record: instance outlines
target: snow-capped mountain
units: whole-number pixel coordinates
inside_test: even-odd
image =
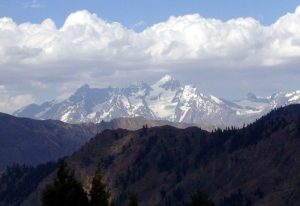
[[[67,99],[59,102],[55,101],[46,102],[40,105],[33,104],[16,111],[13,115],[38,119],[55,119],[70,123],[93,122],[97,123],[103,120],[106,121],[120,117],[131,117],[142,116],[148,119],[166,120],[176,122],[194,123],[204,125],[224,127],[225,126],[240,126],[251,122],[275,108],[289,104],[300,103],[300,91],[289,93],[278,93],[266,98],[257,97],[250,93],[244,99],[232,101],[221,99],[211,95],[206,96],[199,91],[195,86],[189,85],[181,85],[180,82],[169,75],[167,75],[152,85],[144,84],[146,83],[133,84],[125,88],[114,88],[110,87],[101,89],[95,88],[91,88],[87,85],[83,86]]]
[[[258,97],[251,93],[248,94],[244,99],[232,101],[241,108],[237,108],[237,114],[242,116],[246,114],[257,114],[253,116],[259,117],[267,113],[273,109],[291,104],[299,104],[300,102],[300,90],[297,91],[289,93],[286,93],[282,92],[273,94],[272,96],[266,97]]]

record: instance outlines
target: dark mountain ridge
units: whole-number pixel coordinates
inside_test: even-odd
[[[67,124],[59,121],[51,120],[39,121],[26,118],[19,118],[6,114],[0,113],[0,170],[4,169],[5,167],[14,163],[19,163],[29,165],[35,165],[60,158],[60,157],[65,156],[78,149],[94,135],[96,134],[96,129],[87,124],[75,125]]]
[[[142,126],[146,124],[150,126],[160,126],[165,124],[169,124],[177,127],[184,128],[189,126],[192,124],[174,123],[165,121],[147,120],[141,117],[131,118],[120,118],[112,120],[109,122],[102,122],[98,124],[89,123],[81,124],[70,124],[55,120],[35,120],[27,118],[21,118],[2,113],[0,113],[0,171],[15,163],[30,165],[35,165],[47,162],[48,161],[54,161],[60,158],[71,154],[80,148],[83,144],[87,142],[98,133],[106,129],[110,129],[125,128],[131,130],[136,130],[142,128]]]
[[[76,176],[86,188],[90,187],[91,178],[96,168],[100,167],[104,174],[104,179],[112,196],[116,198],[118,205],[124,205],[130,193],[135,192],[139,195],[141,205],[149,206],[156,205],[183,205],[196,190],[200,189],[209,195],[214,201],[223,206],[229,205],[280,206],[284,205],[295,206],[300,205],[300,105],[291,105],[286,107],[277,109],[250,125],[241,129],[230,128],[223,130],[215,130],[211,133],[196,127],[192,127],[185,129],[179,129],[169,126],[150,128],[145,128],[135,131],[130,131],[122,129],[114,130],[106,130],[99,134],[78,151],[68,158],[68,163],[75,171]],[[37,190],[28,197],[21,205],[38,205],[42,191],[53,175],[41,182]]]

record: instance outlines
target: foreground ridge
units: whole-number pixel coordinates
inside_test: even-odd
[[[134,192],[138,194],[141,205],[181,205],[189,200],[189,195],[201,190],[219,205],[230,205],[234,203],[240,205],[250,205],[276,206],[283,205],[298,206],[300,201],[300,192],[298,184],[300,180],[298,173],[300,169],[300,154],[299,150],[300,142],[300,105],[293,105],[275,110],[252,124],[240,129],[233,128],[208,132],[196,127],[192,127],[185,129],[180,129],[168,126],[149,128],[145,127],[136,131],[130,131],[122,129],[114,130],[106,130],[99,134],[83,147],[67,159],[68,164],[75,170],[75,175],[86,188],[90,187],[92,176],[99,166],[104,175],[103,179],[108,189],[119,205],[126,205],[124,201]],[[42,182],[36,191],[25,200],[23,205],[30,205],[38,200],[46,184]]]

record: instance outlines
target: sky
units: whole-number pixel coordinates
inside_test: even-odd
[[[0,0],[0,111],[10,113],[21,107],[31,103],[39,103],[49,100],[66,98],[79,87],[86,83],[94,87],[125,86],[133,82],[142,82],[153,83],[165,74],[170,74],[185,84],[189,83],[197,86],[201,92],[229,99],[242,98],[248,91],[265,96],[281,91],[300,90],[300,1],[288,0],[242,0],[164,0],[139,1],[69,0],[27,0]]]

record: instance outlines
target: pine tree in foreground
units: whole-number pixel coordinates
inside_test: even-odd
[[[129,198],[129,202],[128,206],[138,206],[138,195],[136,193],[132,193],[134,194],[131,194]]]
[[[69,170],[65,161],[62,161],[59,166],[56,177],[53,184],[52,185],[48,185],[46,189],[43,194],[42,201],[42,206],[88,206],[89,204],[87,196],[83,189],[81,184],[74,178],[74,173]]]
[[[97,170],[93,178],[92,183],[92,187],[89,194],[90,196],[90,205],[93,206],[108,206],[110,205],[109,200],[110,194],[106,191],[106,187],[102,182],[102,175],[100,171],[101,170]]]
[[[191,201],[185,206],[215,206],[215,205],[205,194],[198,190],[195,195],[192,196]]]

